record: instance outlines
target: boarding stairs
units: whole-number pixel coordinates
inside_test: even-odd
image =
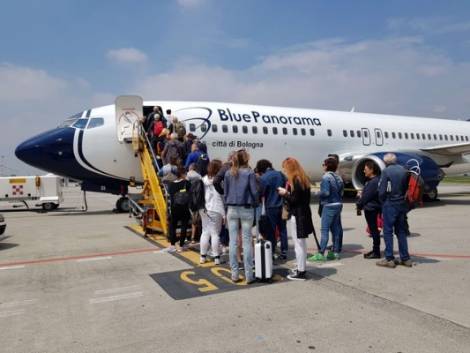
[[[142,192],[138,194],[129,195],[129,213],[138,219],[145,235],[159,233],[168,236],[168,214],[167,199],[168,193],[158,174],[159,166],[154,150],[140,121],[135,121],[133,128],[132,144],[135,155],[139,157],[143,182]]]

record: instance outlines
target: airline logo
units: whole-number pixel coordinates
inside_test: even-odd
[[[262,114],[257,111],[252,111],[248,113],[237,113],[233,112],[228,108],[224,109],[219,109],[217,110],[220,120],[223,121],[239,122],[254,123],[262,122],[266,124],[279,124],[286,125],[309,126],[321,126],[321,122],[319,118],[301,116],[277,115],[272,115]]]

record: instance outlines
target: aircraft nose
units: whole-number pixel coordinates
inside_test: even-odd
[[[15,151],[15,155],[24,162],[34,167],[51,172],[54,172],[58,174],[63,173],[64,168],[69,164],[74,161],[73,152],[73,138],[74,130],[69,128],[57,128],[33,137],[18,145]]]
[[[25,141],[18,145],[15,151],[16,157],[22,161],[30,165],[35,166],[37,160],[41,154],[42,148],[44,141],[40,137],[40,135],[29,139]]]

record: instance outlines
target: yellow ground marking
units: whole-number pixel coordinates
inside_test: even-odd
[[[195,271],[185,271],[180,274],[180,279],[185,282],[193,285],[197,286],[199,291],[201,292],[205,292],[214,291],[218,290],[219,288],[207,280],[202,278],[200,279],[194,279],[190,277],[195,275]]]
[[[200,265],[200,253],[190,249],[185,251],[176,253],[188,260],[196,266],[205,268],[209,268],[215,266],[214,262],[210,261]],[[160,234],[150,234],[146,237],[161,247],[165,248],[171,245],[165,236]],[[143,229],[140,225],[134,224],[129,226],[133,231],[143,236],[145,234]]]

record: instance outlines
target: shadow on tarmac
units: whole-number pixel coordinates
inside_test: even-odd
[[[437,259],[420,256],[418,256],[412,255],[411,258],[412,262],[418,264],[433,264],[441,262],[442,261],[437,260]]]
[[[57,213],[53,214],[50,215],[57,216],[73,216],[92,215],[112,215],[117,213],[112,210],[107,210],[93,211],[89,211],[85,212],[81,210],[76,210],[72,212]]]
[[[6,243],[0,242],[0,251],[5,250],[6,250],[17,247],[18,245],[19,247],[19,244],[13,243]]]

